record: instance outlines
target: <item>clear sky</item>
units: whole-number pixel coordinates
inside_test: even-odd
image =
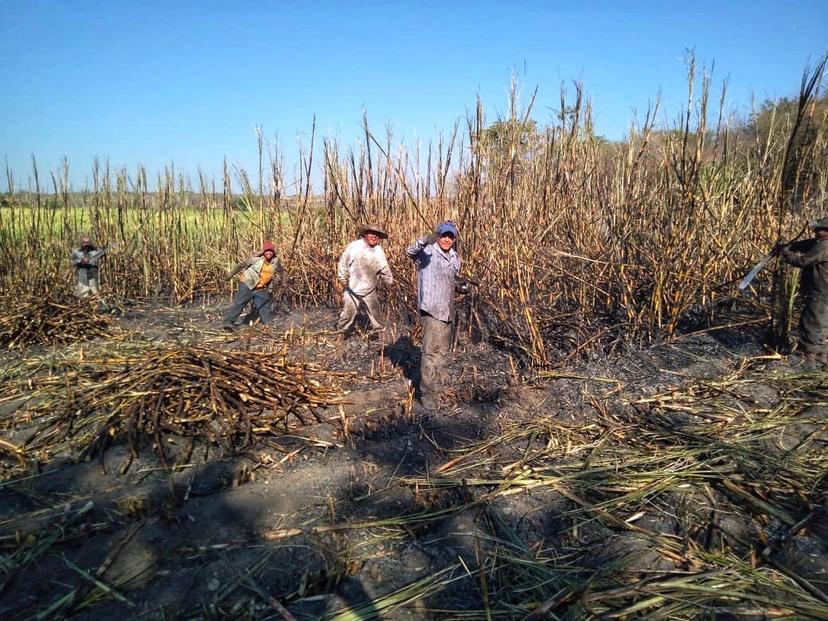
[[[459,2],[445,1],[308,2],[181,0],[0,0],[0,152],[24,184],[34,153],[44,173],[68,156],[76,189],[81,189],[96,155],[132,169],[141,162],[152,173],[171,161],[194,176],[200,165],[209,175],[220,171],[223,158],[252,172],[256,166],[256,125],[261,125],[268,141],[278,137],[291,181],[300,139],[307,143],[315,114],[319,136],[337,136],[343,148],[356,143],[364,108],[375,131],[391,123],[398,140],[426,142],[472,110],[479,93],[491,121],[506,113],[511,75],[517,74],[524,96],[539,87],[535,119],[544,124],[559,105],[559,88],[580,80],[593,103],[597,132],[611,139],[622,138],[636,110],[640,116],[661,91],[666,119],[676,117],[686,96],[685,54],[694,48],[699,64],[714,65],[714,85],[728,79],[730,109],[746,116],[754,94],[757,100],[796,94],[805,63],[814,63],[828,48],[828,0],[654,2],[595,1]]]

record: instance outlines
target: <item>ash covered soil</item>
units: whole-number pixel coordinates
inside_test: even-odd
[[[101,458],[83,461],[61,453],[22,472],[8,455],[6,480],[0,483],[0,618],[147,619],[215,619],[631,618],[648,614],[663,618],[821,618],[828,609],[828,532],[826,458],[828,395],[824,370],[804,371],[785,358],[765,355],[754,333],[722,329],[611,357],[581,356],[545,373],[525,371],[510,354],[462,334],[450,365],[450,386],[439,411],[424,412],[412,398],[419,365],[419,334],[402,323],[377,334],[360,332],[343,343],[330,331],[334,310],[291,311],[267,328],[252,326],[227,334],[218,329],[221,307],[187,308],[132,308],[116,322],[125,339],[278,352],[289,334],[289,357],[342,373],[343,403],[322,409],[326,422],[271,435],[240,455],[223,455],[217,447],[198,447],[187,462],[166,470],[148,445],[123,475],[119,472],[128,448],[116,443]],[[16,409],[15,428],[0,431],[0,438],[19,445],[30,430],[24,402],[3,402],[4,418]],[[65,355],[59,348],[38,347],[20,355],[47,359]],[[88,352],[108,346],[105,338],[86,343]]]

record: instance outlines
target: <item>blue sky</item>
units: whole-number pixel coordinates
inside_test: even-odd
[[[6,158],[18,181],[25,183],[34,153],[44,173],[68,156],[75,189],[82,189],[96,155],[132,169],[141,162],[152,173],[171,161],[194,176],[199,166],[209,174],[219,173],[223,158],[252,172],[256,166],[256,125],[261,125],[268,141],[278,137],[291,181],[300,139],[307,143],[315,114],[319,137],[336,136],[343,147],[356,144],[364,108],[376,132],[391,124],[398,140],[427,142],[473,109],[479,93],[490,121],[506,113],[510,77],[516,72],[525,97],[538,86],[535,119],[544,124],[559,104],[559,88],[580,80],[593,103],[597,132],[615,140],[622,137],[636,110],[640,116],[660,91],[667,120],[676,117],[686,96],[685,51],[694,48],[699,63],[714,64],[714,85],[728,78],[730,110],[746,115],[753,95],[761,99],[795,94],[806,62],[814,63],[828,48],[828,4],[827,0],[716,2],[339,2],[167,1],[0,0],[0,85],[0,157]]]

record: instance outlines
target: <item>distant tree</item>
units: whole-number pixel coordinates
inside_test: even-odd
[[[524,122],[516,119],[496,121],[484,130],[484,140],[491,145],[504,145],[517,144],[527,146],[538,136],[536,120],[530,119]]]
[[[531,161],[538,153],[542,142],[536,121],[532,119],[522,120],[513,118],[506,120],[500,120],[493,123],[484,130],[481,139],[481,147],[487,158],[487,166],[489,174],[495,173],[499,176],[503,174],[510,184],[516,183],[525,163]]]

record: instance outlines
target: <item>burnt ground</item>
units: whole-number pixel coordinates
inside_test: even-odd
[[[297,619],[329,618],[353,608],[358,614],[339,618],[526,618],[597,618],[612,605],[610,596],[591,594],[589,585],[611,577],[613,588],[692,570],[703,556],[693,545],[745,560],[746,565],[796,574],[791,580],[817,602],[828,592],[824,477],[803,495],[801,512],[792,516],[750,503],[750,511],[737,508],[739,492],[722,489],[716,477],[692,493],[670,488],[650,497],[643,511],[626,510],[592,505],[619,492],[596,488],[594,498],[555,483],[505,489],[502,479],[521,469],[545,482],[542,462],[589,471],[590,460],[645,417],[669,415],[676,429],[718,417],[670,407],[662,395],[728,377],[764,353],[755,334],[728,328],[612,357],[584,357],[545,374],[527,373],[506,353],[462,336],[450,366],[451,387],[439,411],[425,412],[412,399],[420,361],[417,329],[394,324],[382,334],[359,333],[340,343],[329,330],[335,316],[333,309],[284,312],[272,327],[248,326],[228,335],[219,330],[219,306],[186,308],[130,308],[117,325],[128,338],[161,343],[205,343],[226,348],[276,349],[289,338],[291,355],[346,374],[344,403],[324,410],[329,422],[271,437],[243,454],[228,456],[206,448],[169,473],[148,447],[124,475],[117,472],[127,448],[115,445],[99,460],[77,462],[72,455],[58,455],[0,484],[0,618],[146,619],[287,618],[280,605]],[[825,450],[827,404],[817,391],[794,418],[776,429],[771,451],[794,451],[803,446]],[[773,384],[728,384],[733,407],[773,412],[787,394]],[[752,373],[797,373],[789,360],[769,358],[751,362]],[[773,504],[773,493],[749,486],[739,474],[731,484]],[[684,616],[691,618],[730,618],[709,603]],[[575,578],[546,593],[540,586],[561,576],[572,566]],[[775,617],[768,603],[749,606],[754,618]],[[28,431],[23,422],[1,437],[18,443]],[[704,505],[706,532],[695,531],[691,519]],[[538,590],[521,596],[525,565]],[[21,356],[59,357],[63,352],[40,347]],[[531,564],[557,560],[551,575]],[[524,564],[504,562],[504,556],[524,558]],[[85,346],[91,351],[106,343],[100,339]],[[6,414],[20,402],[3,403]],[[552,461],[531,461],[530,453]]]

